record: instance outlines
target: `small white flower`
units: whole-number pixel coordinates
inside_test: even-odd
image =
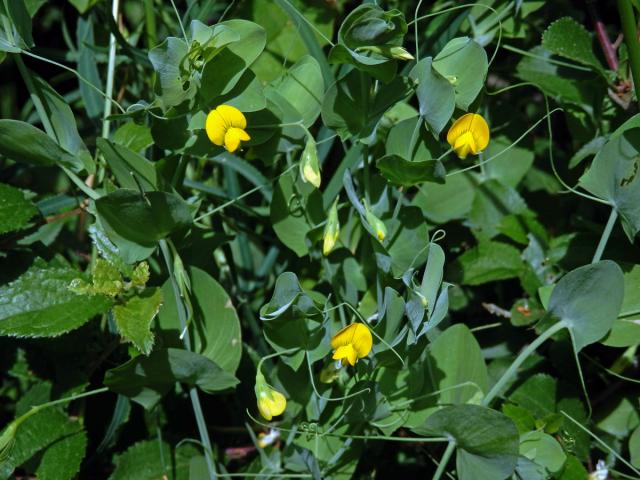
[[[599,460],[596,465],[596,470],[592,472],[589,476],[589,480],[607,480],[609,473],[604,460]]]
[[[280,434],[279,430],[271,428],[267,434],[261,433],[258,440],[258,443],[261,448],[265,448],[275,442],[280,438]]]

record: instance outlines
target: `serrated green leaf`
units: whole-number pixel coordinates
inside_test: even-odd
[[[25,198],[23,192],[18,189],[6,184],[0,183],[0,234],[19,229],[26,225],[31,218],[37,213],[37,209],[33,203]]]
[[[81,429],[75,433],[68,434],[56,441],[47,448],[41,458],[40,463],[36,471],[37,478],[41,480],[70,480],[76,477],[84,458],[87,444],[87,436],[85,430]]]
[[[171,452],[168,444],[164,442],[161,443],[156,440],[149,440],[136,443],[127,449],[125,452],[115,456],[114,461],[116,467],[108,480],[157,480],[172,477],[171,472]]]
[[[157,288],[149,288],[142,292],[130,298],[123,304],[114,306],[113,313],[116,324],[121,335],[127,340],[132,342],[140,352],[148,356],[151,351],[154,343],[154,336],[150,328],[153,320],[157,314],[163,301],[161,289]]]
[[[542,35],[542,46],[553,53],[586,65],[601,69],[602,67],[600,63],[593,53],[591,37],[585,27],[570,17],[564,17],[552,22]]]
[[[72,281],[81,278],[80,273],[71,267],[48,264],[38,259],[29,269],[16,280],[0,288],[0,335],[27,337],[51,337],[60,335],[81,326],[96,315],[106,312],[111,305],[111,301],[107,297],[99,295],[90,296],[75,294],[68,288]]]
[[[478,285],[489,282],[517,277],[522,272],[524,264],[520,256],[519,250],[512,246],[503,242],[485,241],[481,241],[477,246],[469,250],[459,257],[457,261],[462,269],[462,283],[470,285]]]

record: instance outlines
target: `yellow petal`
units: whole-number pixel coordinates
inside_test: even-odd
[[[260,414],[268,421],[272,420],[272,415],[270,406],[271,402],[269,401],[267,391],[261,391],[258,398],[257,403]]]
[[[211,110],[207,116],[205,124],[206,133],[211,142],[216,145],[220,146],[224,145],[224,139],[227,128],[225,122],[223,118],[217,110]]]
[[[350,343],[347,345],[341,346],[337,348],[332,357],[333,360],[341,360],[348,357],[352,353],[353,349]]]
[[[339,347],[349,345],[352,341],[355,330],[357,324],[350,324],[342,329],[334,335],[331,341],[331,345],[333,349],[338,349]]]
[[[363,358],[368,355],[372,348],[373,341],[371,332],[369,328],[363,324],[359,323],[356,324],[356,328],[352,342],[353,347],[357,354],[358,358]]]
[[[271,393],[272,396],[271,409],[272,416],[276,416],[281,415],[285,411],[286,405],[286,399],[284,395],[276,390],[272,390]]]
[[[456,120],[447,133],[447,141],[461,158],[465,158],[470,153],[477,154],[486,148],[489,142],[490,136],[489,128],[485,120],[481,115],[473,113],[468,113]]]
[[[242,112],[235,107],[227,105],[221,105],[215,108],[225,121],[227,127],[233,127],[238,128],[244,130],[247,124],[246,119]]]
[[[243,130],[239,128],[231,127],[226,132],[224,136],[224,145],[226,149],[230,152],[235,152],[239,147],[241,141],[245,141],[250,139],[249,135]]]

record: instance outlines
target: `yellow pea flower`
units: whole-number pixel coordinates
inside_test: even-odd
[[[335,360],[341,360],[344,366],[347,362],[352,366],[355,365],[358,359],[364,358],[368,355],[372,348],[373,341],[371,332],[367,326],[361,323],[353,323],[339,331],[331,340],[331,346],[335,351],[332,358]]]
[[[469,153],[476,155],[487,147],[490,138],[490,134],[488,124],[481,115],[473,113],[467,113],[454,122],[447,134],[447,141],[451,146],[458,156],[462,159],[466,158]]]
[[[328,213],[327,222],[325,226],[323,237],[323,253],[326,257],[332,251],[336,243],[340,233],[340,226],[338,218],[337,204],[338,200],[336,199]]]
[[[283,394],[272,387],[267,383],[262,373],[259,370],[256,376],[255,391],[258,409],[261,415],[269,422],[274,416],[282,415],[286,407],[286,399]]]
[[[225,105],[219,105],[207,115],[205,127],[208,138],[216,145],[223,146],[230,152],[235,152],[240,146],[241,141],[249,141],[250,137],[245,130],[247,125],[246,119],[242,112],[233,106]]]

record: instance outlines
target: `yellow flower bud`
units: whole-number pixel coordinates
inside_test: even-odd
[[[462,159],[466,158],[469,153],[476,155],[487,147],[490,137],[489,128],[485,120],[481,115],[473,113],[467,113],[454,122],[447,134],[447,141],[458,156]]]
[[[335,360],[341,360],[343,364],[348,363],[352,366],[356,365],[357,360],[366,357],[372,349],[373,340],[371,332],[367,326],[361,323],[353,323],[339,331],[331,340],[331,346],[335,351],[332,358]]]
[[[206,118],[205,129],[208,137],[214,145],[223,146],[230,152],[234,152],[240,147],[241,141],[249,141],[250,137],[245,130],[247,125],[245,116],[237,108],[227,105],[220,105],[210,112]]]
[[[261,415],[269,422],[274,416],[278,416],[282,414],[286,407],[286,399],[282,393],[276,390],[268,384],[260,371],[259,370],[256,376],[255,391],[258,409]]]
[[[372,213],[366,201],[364,201],[365,211],[365,217],[367,221],[374,231],[375,231],[377,239],[382,242],[387,236],[387,229],[384,223],[377,217]]]
[[[321,178],[317,154],[316,141],[310,136],[309,136],[302,154],[300,162],[300,168],[301,176],[304,182],[309,182],[317,188],[319,188],[321,183]]]
[[[337,204],[338,200],[336,199],[329,211],[323,237],[323,253],[326,257],[332,251],[336,243],[340,233],[340,226],[338,218]]]

